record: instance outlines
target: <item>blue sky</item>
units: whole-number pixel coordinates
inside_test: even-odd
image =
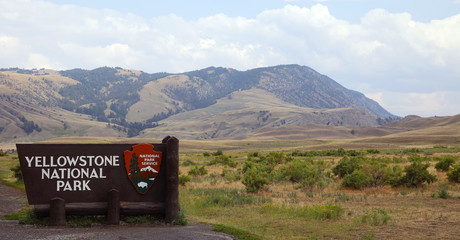
[[[413,114],[423,116],[439,116],[460,114],[460,15],[460,0],[233,0],[159,1],[137,0],[126,1],[108,0],[0,0],[0,67],[47,68],[59,70],[77,68],[92,69],[103,66],[121,67],[149,72],[166,72],[177,73],[213,66],[229,67],[239,70],[282,64],[298,64],[308,66],[332,78],[346,87],[363,93],[375,100],[392,113],[401,116]]]
[[[175,14],[189,20],[195,20],[198,18],[222,13],[232,17],[242,16],[248,18],[254,18],[264,10],[281,8],[288,4],[292,4],[309,8],[314,5],[320,3],[328,6],[329,10],[335,17],[355,23],[370,10],[378,8],[386,9],[390,12],[410,12],[414,20],[426,22],[436,19],[440,19],[460,13],[460,1],[450,0],[197,0],[193,1],[183,0],[171,0],[167,1],[149,0],[113,1],[115,0],[51,0],[50,2],[61,4],[72,4],[91,8],[102,9],[106,8],[115,9],[120,12],[131,13],[147,18],[171,14]]]

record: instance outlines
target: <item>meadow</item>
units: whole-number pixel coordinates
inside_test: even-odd
[[[342,149],[313,151],[241,152],[227,152],[223,151],[181,154],[180,162],[181,175],[180,202],[182,210],[189,220],[225,226],[231,232],[238,229],[246,239],[457,239],[460,233],[460,186],[456,183],[448,180],[448,174],[453,172],[454,164],[458,170],[460,149],[439,146],[430,148],[346,150]],[[449,167],[440,170],[439,162],[450,162]]]
[[[291,147],[281,146],[275,142],[256,143],[252,142],[242,143],[238,146],[221,145],[223,149],[209,141],[210,145],[200,144],[201,148],[185,141],[180,154],[180,184],[179,199],[182,212],[188,221],[214,225],[215,230],[230,233],[242,239],[457,239],[460,234],[460,148],[456,147],[440,146],[382,149],[346,149],[340,148],[317,150],[307,150],[291,141]],[[17,155],[0,156],[0,177],[2,182],[21,187],[21,182],[17,183],[10,168],[17,166]]]

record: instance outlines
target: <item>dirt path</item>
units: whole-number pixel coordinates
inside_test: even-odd
[[[57,227],[49,227],[25,225],[21,225],[16,221],[0,220],[0,239],[22,239],[45,240],[65,240],[69,239],[90,240],[108,240],[117,239],[121,240],[136,239],[136,240],[159,239],[173,240],[178,239],[190,240],[195,239],[211,240],[218,239],[226,240],[237,239],[232,236],[212,231],[210,226],[192,223],[187,226],[159,225],[148,225],[108,226],[101,226],[85,228]],[[5,185],[0,182],[0,217],[8,213],[16,211],[27,206],[26,194],[22,191]]]
[[[152,226],[105,226],[86,228],[52,227],[39,227],[27,225],[20,225],[15,221],[0,221],[0,239],[23,239],[46,240],[66,240],[70,239],[87,240],[108,240],[117,239],[121,240],[134,239],[138,240],[157,239],[188,239],[193,240],[197,239],[210,240],[230,240],[235,238],[231,236],[211,231],[211,227],[206,225],[194,224],[186,226],[160,226],[156,225]]]
[[[5,184],[0,183],[0,217],[1,217],[8,213],[16,211],[23,208],[27,206],[26,194],[22,191],[18,189],[9,186],[3,185]]]

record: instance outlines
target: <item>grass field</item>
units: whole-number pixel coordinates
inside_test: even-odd
[[[11,168],[15,167],[19,164],[19,160],[18,159],[17,154],[10,154],[12,155],[6,154],[1,154],[0,157],[0,182],[2,182],[8,185],[15,186],[24,189],[24,187],[22,183],[21,182],[17,182],[17,180],[14,176],[13,171],[12,173]]]
[[[434,166],[444,157],[449,156],[459,165],[460,159],[460,148],[456,147],[438,146],[383,149],[335,149],[310,151],[310,146],[320,144],[322,141],[181,141],[180,166],[180,207],[188,220],[215,225],[217,229],[237,233],[239,237],[249,239],[457,239],[460,234],[460,185],[447,181],[447,172],[435,170]],[[377,166],[387,170],[397,166],[403,171],[410,163],[414,155],[423,164],[429,164],[427,171],[438,179],[431,183],[425,182],[417,187],[398,186],[394,188],[385,182],[370,186],[365,186],[358,189],[342,186],[344,179],[334,174],[334,168],[339,165],[344,158],[360,158],[365,172],[371,166]],[[0,177],[2,181],[11,184],[15,181],[9,169],[17,164],[17,155],[0,156]],[[264,175],[267,180],[251,179],[253,184],[260,180],[265,183],[256,191],[248,191],[250,169],[264,169],[255,177]],[[79,139],[83,142],[109,141],[106,139]],[[118,139],[117,142],[137,142],[133,139]],[[301,178],[294,177],[300,172]],[[152,138],[151,142],[160,142]]]
[[[415,152],[431,165],[427,170],[439,180],[419,187],[393,187],[386,185],[356,189],[341,187],[341,179],[329,173],[338,163],[343,156],[291,157],[299,161],[322,162],[325,184],[321,187],[299,187],[299,183],[287,180],[271,181],[256,193],[248,193],[242,181],[245,175],[241,173],[248,158],[248,152],[232,152],[224,155],[236,163],[234,167],[225,166],[225,163],[214,163],[217,156],[204,157],[203,154],[195,153],[182,154],[180,168],[183,178],[190,175],[190,181],[180,188],[180,201],[182,209],[190,220],[214,224],[223,224],[231,228],[241,230],[261,239],[440,239],[457,239],[460,233],[460,185],[447,182],[445,172],[436,171],[434,167],[439,156],[454,156],[458,162],[459,148],[433,148],[421,149],[414,148],[407,150],[384,150],[377,154],[366,154],[365,158],[379,159],[389,166],[399,166],[403,168],[409,164],[408,157]],[[275,166],[275,172],[290,163],[282,163]],[[197,175],[193,169],[206,169]],[[284,152],[284,156],[289,157],[292,152]]]

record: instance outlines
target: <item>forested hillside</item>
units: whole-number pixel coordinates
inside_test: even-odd
[[[70,130],[79,124],[73,124],[65,117],[68,113],[73,116],[72,121],[91,121],[84,124],[104,126],[101,132],[130,137],[137,136],[144,130],[159,127],[172,116],[186,114],[191,120],[210,111],[215,116],[228,116],[228,109],[238,109],[240,116],[252,116],[252,112],[266,112],[268,116],[261,116],[266,120],[260,123],[260,117],[246,117],[248,129],[242,128],[239,133],[251,132],[266,127],[283,124],[307,124],[373,126],[386,123],[398,118],[385,110],[374,101],[367,98],[361,93],[347,89],[328,77],[319,73],[308,67],[296,65],[283,65],[242,71],[219,67],[214,67],[178,74],[171,74],[162,72],[150,74],[145,72],[118,68],[103,67],[92,70],[77,69],[62,71],[39,69],[27,70],[14,68],[10,69],[0,69],[0,79],[3,120],[0,124],[0,136],[4,137],[36,135],[44,136],[75,135],[89,135],[86,129]],[[275,112],[263,103],[252,105],[258,99],[246,100],[242,104],[241,99],[254,92],[259,100],[269,96],[265,102],[275,101],[278,108]],[[219,118],[220,123],[225,123],[229,128],[236,128],[231,119]],[[225,108],[215,104],[226,98]],[[322,115],[315,116],[310,109],[317,109]],[[47,118],[56,119],[56,123],[43,120]],[[225,137],[227,134],[221,133],[213,136]],[[62,112],[54,116],[52,112]],[[22,133],[18,132],[17,128],[22,129]],[[181,127],[168,125],[173,128]],[[351,111],[345,109],[356,109]],[[208,123],[214,125],[219,123]]]

